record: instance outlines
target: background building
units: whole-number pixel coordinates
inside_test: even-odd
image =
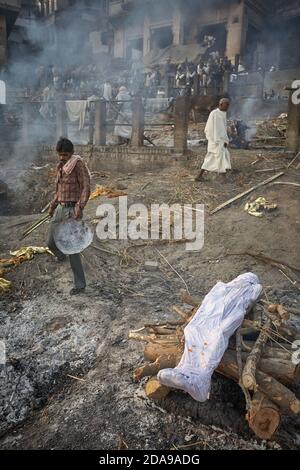
[[[21,4],[20,0],[4,0],[0,2],[0,66],[5,65],[7,58],[7,41],[10,34],[12,30],[18,16],[21,8]]]

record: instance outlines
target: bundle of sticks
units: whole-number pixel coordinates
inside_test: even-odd
[[[246,319],[236,333],[236,337],[231,338],[229,345],[216,372],[238,383],[244,392],[246,404],[246,419],[253,432],[261,439],[270,439],[275,433],[279,426],[283,415],[297,416],[300,412],[300,402],[290,388],[298,383],[300,379],[300,366],[295,359],[295,352],[293,348],[294,341],[300,339],[300,331],[287,325],[289,314],[287,310],[280,305],[264,303],[259,315],[253,315]],[[171,308],[180,318],[175,321],[170,321],[163,324],[147,325],[140,330],[130,331],[129,339],[145,342],[144,357],[146,362],[134,371],[134,380],[139,381],[144,377],[150,378],[146,384],[145,391],[147,397],[156,400],[163,400],[171,390],[159,382],[155,376],[161,369],[177,367],[184,349],[184,328],[192,318],[198,309],[200,301],[191,297],[186,291],[181,291],[181,301],[193,307],[188,311],[184,311],[176,305]],[[247,340],[251,335],[258,339],[254,340]]]

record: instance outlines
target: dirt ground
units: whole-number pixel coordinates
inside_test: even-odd
[[[233,172],[224,176],[209,176],[201,183],[194,183],[195,170],[205,153],[205,147],[199,147],[188,167],[136,175],[128,174],[93,174],[92,184],[110,185],[128,195],[128,203],[139,202],[146,204],[168,202],[205,204],[205,241],[203,249],[197,252],[186,251],[184,243],[155,242],[144,245],[140,242],[100,241],[95,237],[93,245],[84,252],[83,259],[88,282],[86,294],[75,297],[68,296],[72,284],[69,263],[56,263],[50,255],[37,255],[32,261],[26,262],[6,275],[13,284],[12,291],[0,299],[0,338],[5,338],[8,363],[0,368],[0,449],[118,449],[126,446],[130,449],[261,449],[300,448],[300,419],[285,418],[273,442],[259,441],[248,429],[244,416],[245,410],[244,398],[238,386],[215,374],[209,401],[200,405],[183,393],[174,392],[158,405],[145,398],[143,383],[137,384],[132,381],[132,372],[143,360],[142,344],[127,340],[129,329],[140,329],[146,323],[153,323],[174,317],[169,308],[174,303],[180,305],[179,291],[186,286],[161,255],[165,257],[184,280],[193,295],[203,298],[218,280],[229,281],[243,272],[251,271],[257,274],[270,301],[278,301],[287,307],[299,308],[299,284],[294,285],[277,269],[242,253],[247,251],[264,254],[299,267],[299,187],[273,184],[264,186],[214,215],[208,212],[227,199],[274,175],[277,171],[257,172],[266,169],[285,167],[292,157],[287,153],[274,150],[232,150]],[[0,258],[8,257],[10,250],[21,248],[20,236],[25,227],[35,219],[46,199],[40,197],[39,181],[54,182],[48,168],[32,171],[31,190],[18,195],[18,210],[0,218],[1,239]],[[251,216],[244,211],[245,202],[263,196],[278,205],[278,209],[259,218]],[[25,245],[44,246],[48,229],[46,225],[25,240]],[[93,225],[98,204],[108,200],[102,197],[89,202],[85,212],[85,219]],[[299,172],[292,166],[278,181],[299,182]],[[159,267],[152,271],[145,270],[145,261],[156,261]],[[299,322],[299,317],[292,316],[292,322]],[[116,205],[119,199],[108,199]],[[255,165],[258,153],[263,154]]]

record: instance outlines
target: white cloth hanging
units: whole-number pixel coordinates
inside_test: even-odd
[[[0,104],[1,104],[5,105],[6,103],[6,85],[4,81],[2,80],[0,80]]]
[[[183,390],[190,394],[195,400],[202,402],[208,400],[211,383],[211,376],[219,364],[227,347],[230,337],[242,323],[246,314],[261,294],[262,288],[256,275],[252,273],[245,273],[228,283],[218,282],[206,296],[194,317],[184,329],[185,343],[184,353],[177,367],[173,369],[163,369],[158,374],[159,382],[169,387]]]
[[[79,121],[79,130],[82,130],[84,127],[85,119],[87,108],[87,104],[88,104],[86,100],[69,100],[65,102],[67,110],[68,116],[71,122],[74,122]]]
[[[231,168],[230,154],[227,148],[224,147],[224,143],[229,143],[229,140],[227,132],[227,116],[226,112],[222,111],[218,108],[210,113],[205,129],[205,134],[208,141],[208,150],[203,164],[201,168],[204,170],[213,172],[224,173]]]

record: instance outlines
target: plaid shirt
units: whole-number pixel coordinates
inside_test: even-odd
[[[58,171],[56,183],[56,192],[54,200],[50,203],[52,208],[56,208],[59,203],[65,203],[72,202],[77,203],[82,210],[88,202],[90,195],[90,177],[89,172],[86,166],[82,161],[78,161],[73,171],[68,175],[63,172],[61,163],[58,166]]]

